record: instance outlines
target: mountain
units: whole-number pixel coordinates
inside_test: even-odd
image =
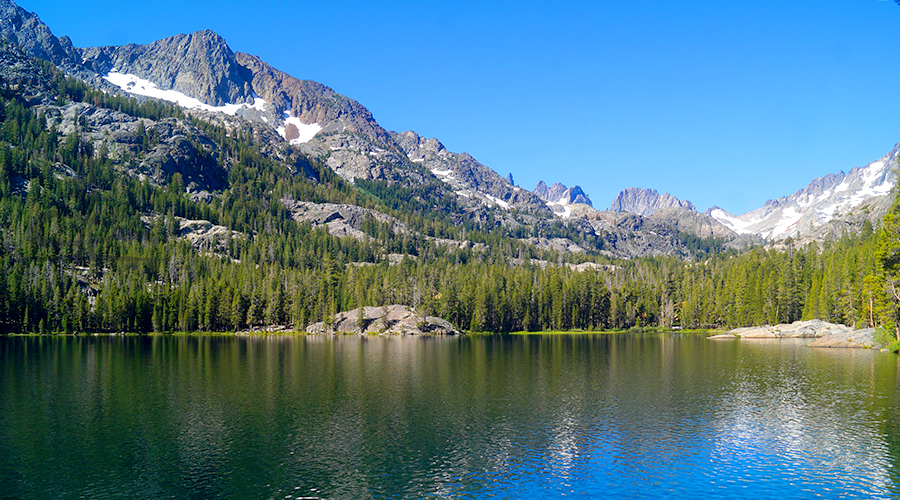
[[[667,193],[660,195],[655,189],[643,189],[630,187],[623,190],[617,195],[610,208],[610,211],[617,212],[628,212],[648,216],[661,209],[671,207],[678,207],[685,208],[689,210],[695,210],[694,205],[689,201],[682,201]]]
[[[840,236],[847,226],[861,226],[863,221],[876,222],[886,213],[891,201],[891,190],[896,180],[897,156],[900,151],[900,142],[890,152],[879,159],[862,167],[855,167],[847,173],[830,174],[813,180],[805,187],[788,196],[768,201],[762,207],[737,217],[718,207],[713,207],[705,212],[739,234],[753,234],[773,241],[789,238],[809,240],[820,240],[830,236]]]
[[[522,210],[549,215],[549,211],[531,193],[512,186],[495,172],[468,155],[448,152],[435,138],[436,148],[413,132],[395,133],[384,130],[365,107],[318,82],[297,79],[272,67],[256,56],[232,51],[222,37],[208,30],[186,35],[176,35],[149,44],[77,49],[83,64],[109,82],[129,93],[168,100],[188,108],[229,114],[268,125],[277,131],[286,141],[325,164],[346,180],[376,180],[413,185],[425,185],[439,180],[445,182],[464,204]]]
[[[253,134],[268,157],[290,163],[290,170],[316,180],[320,176],[310,161],[323,165],[349,183],[370,182],[394,184],[441,199],[455,198],[454,219],[495,224],[532,237],[520,239],[543,249],[545,240],[567,238],[570,243],[550,247],[567,249],[579,246],[614,257],[634,257],[645,251],[685,255],[675,238],[669,242],[627,246],[621,242],[628,238],[654,240],[650,233],[661,234],[659,225],[702,238],[734,239],[743,232],[728,217],[712,219],[712,212],[698,214],[691,203],[651,189],[629,188],[619,193],[610,210],[644,217],[636,219],[598,215],[586,193],[578,185],[569,188],[558,182],[549,187],[541,180],[532,193],[514,185],[511,174],[505,178],[466,153],[451,153],[437,138],[425,138],[412,131],[386,131],[363,105],[316,81],[298,79],[271,66],[258,57],[232,50],[221,36],[209,30],[171,36],[146,45],[75,48],[64,38],[58,40],[38,18],[6,0],[0,0],[0,31],[34,55],[58,62],[66,71],[107,92],[116,88],[140,99],[160,99],[179,104],[190,117]],[[206,199],[229,187],[230,159],[207,133],[187,120],[134,119],[80,102],[46,110],[46,119],[66,136],[79,130],[69,118],[83,116],[95,125],[84,130],[94,140],[100,141],[117,159],[134,158],[125,169],[129,174],[163,186],[176,173],[182,173],[185,189],[193,198]],[[550,235],[559,218],[563,218],[574,233]],[[858,223],[848,219],[844,225],[832,224],[831,233]],[[135,144],[152,136],[146,150]],[[372,185],[366,183],[363,189],[371,193]]]
[[[69,39],[65,37],[60,39],[53,35],[49,27],[42,22],[36,14],[28,12],[10,0],[0,0],[0,37],[14,44],[21,46],[25,53],[31,56],[50,61],[59,66],[71,68],[75,62],[76,54]]]
[[[546,184],[542,180],[537,183],[534,193],[546,202],[558,205],[564,205],[583,204],[593,207],[588,195],[584,192],[580,186],[576,185],[570,188],[560,183],[554,183],[549,189]]]
[[[254,96],[250,81],[251,73],[240,65],[222,37],[212,31],[204,30],[192,34],[176,35],[145,45],[130,44],[119,47],[101,47],[78,49],[83,65],[113,82],[126,82],[129,75],[152,82],[160,89],[169,90],[189,96],[211,106],[222,106],[227,104],[248,103],[253,104]]]

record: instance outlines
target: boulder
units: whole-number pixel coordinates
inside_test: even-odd
[[[334,316],[333,321],[314,323],[305,329],[307,333],[328,334],[347,334],[370,335],[376,334],[393,335],[452,335],[462,333],[449,322],[440,318],[420,314],[410,307],[401,305],[390,305],[379,307],[364,307],[339,313]]]

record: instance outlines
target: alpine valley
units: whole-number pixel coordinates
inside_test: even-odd
[[[407,306],[451,329],[477,331],[742,326],[817,318],[853,325],[895,325],[898,311],[877,279],[885,274],[878,248],[883,218],[891,210],[900,144],[871,164],[814,179],[807,187],[740,216],[715,207],[701,213],[688,201],[650,189],[624,188],[607,210],[597,210],[582,188],[541,182],[529,192],[466,153],[451,152],[437,139],[383,129],[364,105],[317,82],[294,78],[253,55],[235,51],[211,30],[175,35],[149,44],[79,48],[9,0],[0,0],[0,119],[0,329],[12,332],[136,332],[274,330],[328,329],[339,313],[358,309],[361,332],[376,318],[375,307]]]

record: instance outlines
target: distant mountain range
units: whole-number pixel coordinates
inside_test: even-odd
[[[49,60],[72,75],[109,92],[123,91],[140,99],[161,99],[176,103],[207,120],[236,129],[239,123],[251,123],[255,134],[270,141],[272,153],[293,161],[298,172],[307,167],[291,154],[291,147],[328,167],[349,182],[372,181],[431,189],[454,196],[464,210],[458,217],[482,218],[486,209],[497,216],[502,226],[533,233],[561,218],[585,238],[596,242],[596,250],[618,258],[663,253],[686,255],[678,240],[678,233],[687,232],[705,238],[735,239],[744,234],[743,241],[829,238],[860,228],[865,220],[874,221],[886,212],[900,146],[870,165],[815,179],[805,188],[789,196],[768,201],[759,209],[737,216],[715,207],[699,214],[692,203],[652,189],[626,188],[618,194],[607,212],[595,210],[588,194],[578,186],[538,183],[533,192],[523,189],[468,154],[449,152],[438,139],[421,137],[414,131],[397,132],[385,130],[363,105],[315,81],[297,79],[268,65],[260,57],[233,51],[221,36],[209,30],[171,36],[149,44],[78,48],[66,37],[58,38],[37,17],[8,0],[0,0],[0,36],[36,57]],[[212,161],[196,151],[200,142],[189,126],[147,122],[163,140],[131,173],[162,183],[175,171],[185,171],[186,188],[192,196],[206,196],[227,184],[227,173],[222,165],[198,166],[198,161]],[[127,143],[137,131],[139,123],[86,107],[82,113],[95,115],[97,141],[110,138],[113,152],[127,150]],[[575,252],[576,244],[555,242],[556,247]],[[531,243],[537,246],[554,246],[536,237]],[[65,120],[58,120],[62,133],[66,135]]]
[[[804,188],[788,196],[768,201],[761,207],[737,217],[718,207],[713,207],[705,212],[739,234],[754,234],[770,240],[780,240],[788,238],[815,239],[839,235],[841,226],[857,227],[865,220],[875,222],[884,215],[891,202],[891,191],[896,181],[897,157],[900,152],[900,142],[890,152],[879,159],[862,167],[853,168],[846,175],[843,171],[814,179]]]
[[[790,195],[766,202],[762,207],[741,215],[734,215],[717,206],[712,207],[701,214],[709,217],[737,235],[752,235],[768,241],[777,241],[789,238],[805,241],[838,237],[847,232],[857,231],[865,221],[876,223],[886,212],[892,201],[891,192],[896,180],[900,142],[889,153],[877,160],[862,167],[853,168],[846,175],[843,171],[814,179],[804,188]],[[691,201],[681,200],[667,193],[661,195],[651,189],[627,188],[619,193],[609,209],[614,212],[626,212],[649,216],[669,207],[696,211]]]

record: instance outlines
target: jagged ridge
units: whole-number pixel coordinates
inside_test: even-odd
[[[693,204],[689,201],[685,200],[681,200],[667,193],[660,195],[655,189],[643,189],[630,187],[621,191],[617,196],[610,207],[610,211],[617,212],[628,212],[648,216],[661,209],[671,207],[678,207],[685,208],[689,210],[696,210]]]

